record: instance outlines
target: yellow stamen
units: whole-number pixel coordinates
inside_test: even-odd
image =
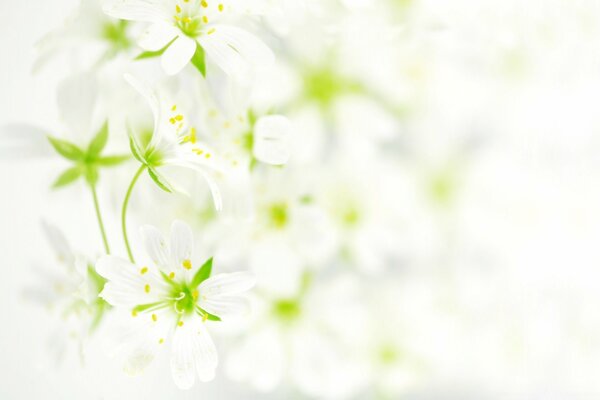
[[[191,261],[188,259],[187,259],[183,261],[182,264],[185,269],[190,270],[192,267]]]
[[[132,317],[137,317],[137,312],[135,309],[131,311],[133,312],[131,313]]]
[[[224,9],[224,5],[223,4],[219,4],[218,6],[218,10],[221,12],[223,12]]]
[[[209,21],[207,16],[203,16],[202,19],[205,24],[207,24]]]
[[[159,344],[163,344],[164,342],[164,338],[160,338],[159,340]]]
[[[179,327],[181,327],[185,324],[184,323],[183,321],[179,321],[178,324]]]
[[[170,280],[174,279],[175,275],[175,272],[171,272],[169,275],[169,279],[172,279]]]
[[[151,288],[149,284],[146,284],[144,288],[144,289],[146,293],[150,293]]]
[[[170,118],[169,121],[171,124],[175,124],[176,122],[175,118]]]
[[[142,274],[143,275],[147,273],[148,272],[148,268],[147,267],[143,267],[142,269],[141,267],[140,274]]]
[[[184,115],[179,114],[174,117],[176,121],[182,121],[184,117],[182,116]]]
[[[199,291],[198,290],[194,290],[192,293],[192,296],[195,301],[197,299],[199,295]]]
[[[157,315],[156,314],[152,314],[152,319],[155,323],[157,320]]]
[[[210,29],[207,33],[208,35],[213,34],[216,30],[217,29],[214,28]]]
[[[176,5],[176,11],[177,13],[181,13],[181,7],[178,5]]]
[[[206,8],[208,7],[208,3],[204,0],[202,0],[201,3],[202,7]]]
[[[210,153],[206,153],[205,158],[207,159],[211,158],[211,154]]]
[[[177,107],[177,105],[173,105],[171,109],[172,111],[176,111]]]

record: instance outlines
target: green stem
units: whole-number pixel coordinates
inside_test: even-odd
[[[104,225],[100,210],[99,203],[98,199],[95,185],[91,184],[90,186],[93,197],[94,205],[97,218],[102,237],[105,250],[106,254],[110,254],[110,249],[106,234]]]
[[[142,165],[138,170],[134,176],[130,184],[125,197],[122,208],[121,221],[123,235],[125,244],[129,259],[132,263],[136,263],[135,262],[130,246],[127,233],[126,219],[126,215],[127,209],[132,192],[133,189],[142,172],[146,169],[146,165]]]

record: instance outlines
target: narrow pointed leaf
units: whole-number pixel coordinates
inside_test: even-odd
[[[111,167],[116,166],[122,163],[131,159],[132,158],[128,155],[115,155],[111,156],[108,156],[102,157],[96,160],[96,164],[100,166],[107,167]]]
[[[162,55],[168,48],[178,37],[178,36],[173,39],[166,45],[162,48],[158,50],[154,51],[147,51],[143,52],[137,56],[136,56],[134,60],[140,60],[158,57]]]
[[[82,150],[73,144],[67,141],[50,136],[48,136],[48,140],[56,151],[65,158],[74,161],[79,161],[83,159],[85,154]]]
[[[72,183],[80,177],[82,170],[77,166],[68,169],[61,174],[55,181],[52,186],[54,189],[63,187],[68,185]]]
[[[148,167],[148,171],[150,176],[155,183],[163,190],[171,194],[174,190],[174,188],[167,182],[165,178],[160,175],[154,168],[150,167]]]
[[[105,147],[107,143],[109,134],[108,127],[108,121],[105,122],[94,138],[92,140],[89,145],[87,152],[87,157],[90,159],[95,159],[102,151]]]
[[[196,43],[196,50],[191,60],[191,62],[202,75],[204,77],[206,77],[206,70],[205,53],[204,49],[199,45],[201,44]]]
[[[131,151],[134,157],[140,162],[145,163],[144,157],[143,157],[141,149],[132,133],[130,133],[129,138],[129,142]]]
[[[212,267],[213,259],[212,257],[208,259],[196,273],[193,278],[191,285],[192,288],[196,288],[202,282],[210,277],[212,271]]]

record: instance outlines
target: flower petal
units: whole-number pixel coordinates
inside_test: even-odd
[[[122,0],[104,5],[103,11],[110,16],[116,18],[134,21],[155,22],[161,22],[168,21],[170,16],[167,9],[159,4],[153,2],[141,0]]]
[[[212,33],[199,37],[199,42],[212,60],[230,75],[234,76],[240,80],[244,80],[252,68],[263,68],[267,67],[273,63],[275,58],[272,52],[259,38],[244,30],[235,27],[224,25],[211,25]]]
[[[99,296],[103,298],[110,304],[114,306],[130,307],[132,308],[138,305],[158,302],[165,296],[168,289],[155,268],[145,267],[139,269],[128,261],[119,257],[109,256],[105,256],[100,258],[96,264],[96,269],[99,274],[108,280]]]
[[[166,240],[159,229],[149,225],[145,225],[140,228],[140,233],[143,239],[144,245],[147,253],[158,267],[162,269],[169,269],[170,265],[169,249],[168,249]]]
[[[172,223],[171,230],[171,259],[174,265],[178,266],[182,266],[184,262],[192,260],[193,250],[193,234],[191,228],[185,223],[177,220]]]
[[[233,273],[228,273],[218,274],[204,281],[199,287],[199,289],[203,297],[209,298],[213,298],[221,296],[227,296],[239,294],[248,290],[254,286],[256,282],[254,274],[247,272],[235,272]]]
[[[292,128],[290,122],[286,117],[279,115],[271,115],[260,118],[256,123],[254,131],[254,144],[253,151],[254,155],[258,160],[269,164],[280,165],[287,163],[290,156],[290,132]]]
[[[144,31],[138,40],[139,46],[148,51],[157,51],[163,48],[180,33],[178,29],[171,25],[166,23],[154,23]]]
[[[248,314],[250,310],[249,303],[247,299],[241,297],[227,296],[222,297],[202,299],[200,299],[199,304],[201,308],[209,313],[222,318],[234,317]]]
[[[218,357],[216,348],[204,324],[199,318],[187,319],[184,324],[176,329],[173,339],[171,362],[171,370],[173,378],[177,386],[182,389],[187,389],[191,388],[195,380],[195,373],[202,382],[213,380],[218,362]]]
[[[161,64],[167,75],[174,75],[180,72],[190,61],[196,51],[197,43],[192,39],[184,35],[180,35],[167,49],[161,58]]]

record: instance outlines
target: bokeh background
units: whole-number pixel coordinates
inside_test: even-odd
[[[359,282],[358,304],[372,305],[368,324],[347,327],[361,331],[375,343],[380,334],[401,346],[403,353],[380,353],[382,368],[375,373],[386,389],[359,391],[354,398],[453,399],[599,399],[600,343],[600,158],[600,6],[597,1],[429,0],[333,1],[353,16],[335,12],[317,24],[347,25],[345,45],[330,66],[336,74],[357,73],[372,91],[363,103],[340,100],[335,118],[350,134],[348,157],[357,168],[384,168],[376,190],[372,181],[362,182],[378,207],[387,207],[391,197],[401,222],[392,236],[396,255],[384,261],[386,274],[376,276],[349,269],[347,279]],[[268,395],[230,379],[221,367],[216,381],[181,393],[171,381],[167,362],[155,362],[143,377],[131,378],[123,374],[117,361],[108,358],[98,334],[86,348],[85,361],[69,348],[60,364],[52,356],[52,338],[58,322],[55,315],[29,301],[24,290],[37,282],[36,267],[47,264],[53,255],[39,227],[42,217],[62,226],[74,247],[90,254],[99,251],[95,220],[85,187],[54,193],[48,187],[62,167],[60,160],[24,153],[3,135],[0,152],[0,399],[70,399],[315,398],[284,384]],[[0,1],[0,125],[25,122],[58,131],[62,123],[54,97],[65,64],[33,75],[34,43],[61,24],[78,3],[73,0],[30,0],[22,2]],[[118,238],[117,206],[107,205],[108,233]],[[362,145],[374,142],[392,166],[368,162],[373,153]],[[300,43],[296,61],[309,64],[321,55]],[[384,216],[362,240],[388,240],[391,236],[378,230],[386,223]],[[395,22],[394,36],[384,39],[377,18]],[[336,168],[349,171],[342,162],[309,173],[324,174]],[[404,360],[387,376],[386,361]],[[311,120],[313,110],[300,110],[295,118]],[[312,30],[307,29],[299,42],[310,42]],[[344,56],[356,61],[349,72]],[[382,15],[371,15],[368,7],[376,7]],[[224,344],[219,350],[225,355],[231,348]]]

